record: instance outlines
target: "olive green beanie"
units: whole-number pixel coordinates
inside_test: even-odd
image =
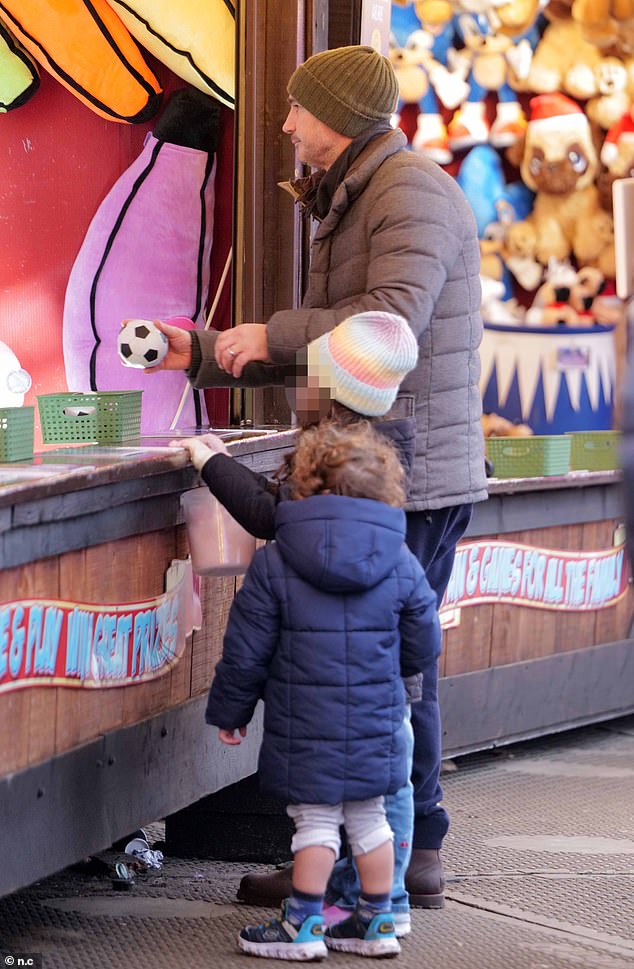
[[[358,45],[332,49],[315,54],[298,66],[288,82],[287,89],[290,96],[319,120],[340,134],[353,138],[377,122],[390,120],[398,99],[398,83],[390,61],[371,47]]]

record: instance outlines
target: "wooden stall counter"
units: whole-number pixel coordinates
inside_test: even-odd
[[[228,758],[213,732],[204,728],[204,705],[238,577],[202,577],[197,582],[203,622],[194,632],[168,589],[182,570],[189,551],[179,496],[199,482],[184,450],[169,449],[166,439],[143,438],[136,445],[114,447],[78,446],[48,450],[28,462],[0,466],[0,829],[0,894],[11,891],[106,846],[149,820],[165,816],[255,770],[258,730]],[[267,475],[277,469],[296,432],[264,433],[232,431],[226,442],[236,459]]]
[[[226,620],[239,577],[200,578],[201,628],[188,635],[177,622],[172,629],[169,577],[189,553],[179,496],[199,481],[184,452],[167,448],[165,439],[144,439],[136,446],[113,448],[77,447],[46,451],[30,463],[0,467],[0,847],[0,894],[12,891],[103,848],[149,821],[169,815],[255,772],[260,729],[257,721],[240,747],[227,751],[204,725],[206,695],[220,651]],[[440,691],[446,756],[620,714],[633,709],[634,652],[631,648],[632,592],[624,558],[619,472],[575,472],[564,477],[490,482],[490,499],[476,506],[468,533],[460,544],[442,613],[445,628]],[[268,475],[274,471],[296,438],[293,430],[236,440],[228,445],[236,459]],[[130,665],[124,669],[120,647],[127,629]],[[180,635],[182,651],[171,647]]]

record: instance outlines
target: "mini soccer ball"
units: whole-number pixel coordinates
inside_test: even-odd
[[[126,322],[119,332],[117,340],[118,354],[124,365],[136,368],[147,368],[156,366],[163,360],[167,353],[169,344],[166,336],[150,321],[146,320],[134,319]]]

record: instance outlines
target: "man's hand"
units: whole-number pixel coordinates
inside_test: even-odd
[[[266,329],[266,324],[256,324],[246,323],[221,332],[218,336],[215,343],[215,358],[219,367],[234,377],[239,378],[245,365],[250,362],[256,361],[269,362]]]
[[[228,449],[222,440],[215,435],[211,434],[189,437],[175,439],[169,442],[169,446],[175,448],[183,448],[188,450],[191,462],[198,471],[201,471],[203,467],[212,455],[219,453],[229,454]]]
[[[167,355],[159,364],[151,368],[145,368],[144,373],[151,373],[162,370],[187,370],[191,365],[192,356],[191,343],[192,339],[190,331],[163,322],[159,320],[154,320],[156,327],[167,336],[169,343]]]
[[[246,737],[247,733],[247,726],[243,726],[238,728],[234,728],[230,730],[221,728],[219,730],[218,735],[221,742],[228,745],[238,745],[242,742],[240,738]],[[238,729],[239,737],[234,736],[235,732],[235,729]]]

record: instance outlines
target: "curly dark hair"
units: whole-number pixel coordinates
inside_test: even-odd
[[[292,498],[296,500],[319,494],[334,494],[378,500],[395,507],[403,507],[405,500],[405,473],[394,447],[365,420],[358,420],[343,424],[338,421],[324,420],[318,424],[307,427],[301,433],[295,450],[288,456],[283,476],[291,491]]]

